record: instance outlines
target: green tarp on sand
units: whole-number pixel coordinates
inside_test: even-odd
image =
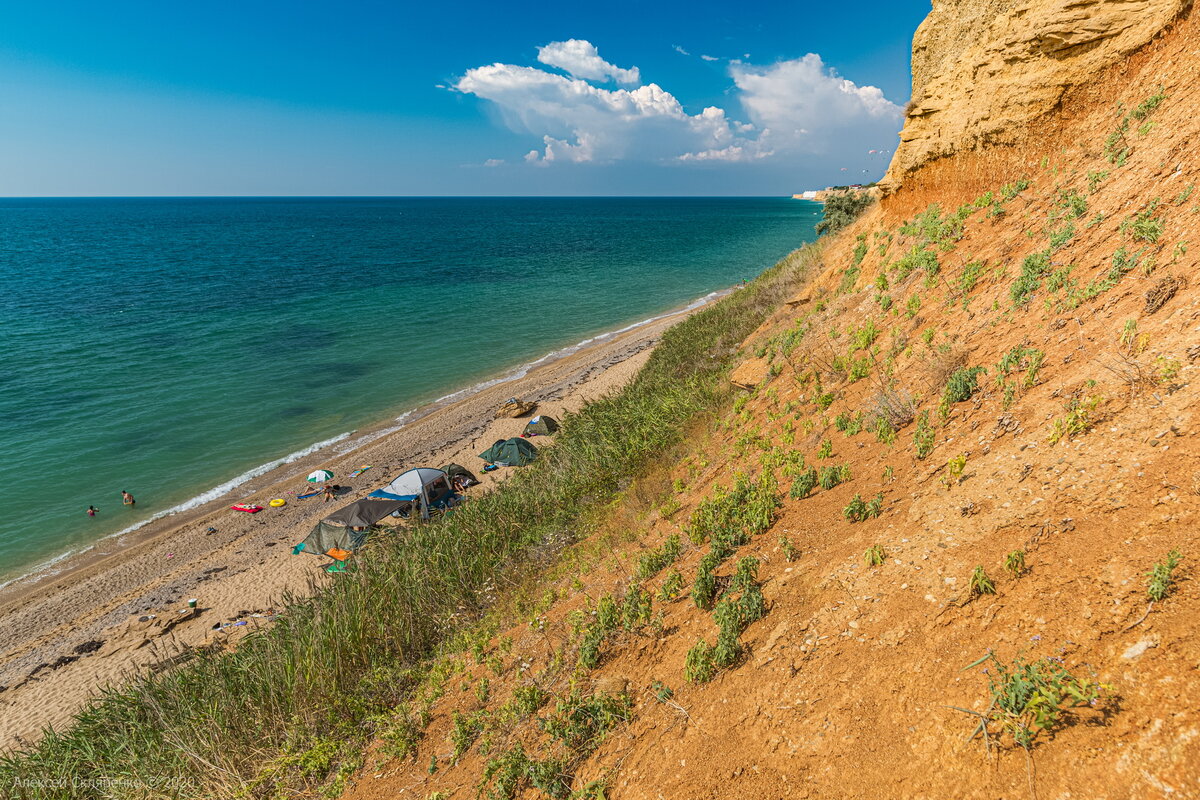
[[[517,438],[512,438],[507,440],[497,440],[491,447],[479,454],[480,458],[489,463],[494,463],[500,466],[525,466],[537,458],[537,448],[525,439]]]

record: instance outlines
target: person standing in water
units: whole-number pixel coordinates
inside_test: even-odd
[[[94,517],[98,511],[94,506],[89,505],[87,512],[88,516]]]
[[[133,507],[136,502],[134,498],[128,491],[122,490],[121,495],[122,493],[123,504],[127,506]]]

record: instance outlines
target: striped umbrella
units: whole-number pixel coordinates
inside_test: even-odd
[[[308,475],[306,481],[314,483],[321,483],[332,479],[334,476],[334,472],[324,469],[318,469]]]

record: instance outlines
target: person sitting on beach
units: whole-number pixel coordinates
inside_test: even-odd
[[[94,506],[89,505],[86,513],[90,516],[94,517],[98,511]]]
[[[330,484],[326,484],[324,487],[323,502],[327,502],[332,499],[336,499],[336,492],[340,487]]]
[[[136,502],[134,498],[128,491],[122,490],[121,495],[122,493],[123,504],[132,507],[134,506]]]

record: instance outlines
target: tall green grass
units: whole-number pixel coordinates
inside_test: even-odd
[[[306,598],[291,598],[287,613],[269,630],[247,638],[235,652],[197,654],[180,666],[108,690],[62,731],[47,732],[35,748],[0,757],[0,796],[17,798],[202,797],[292,797],[288,787],[311,789],[327,783],[340,765],[349,770],[380,719],[412,693],[418,672],[411,668],[447,644],[455,632],[479,618],[500,592],[527,574],[535,560],[574,540],[582,516],[615,498],[641,470],[681,439],[690,419],[723,403],[728,393],[726,373],[742,342],[798,285],[820,251],[811,245],[796,251],[749,284],[670,329],[632,383],[567,417],[553,447],[497,490],[465,504],[448,517],[401,534],[376,537],[361,554],[358,571],[341,575],[330,587]]]

